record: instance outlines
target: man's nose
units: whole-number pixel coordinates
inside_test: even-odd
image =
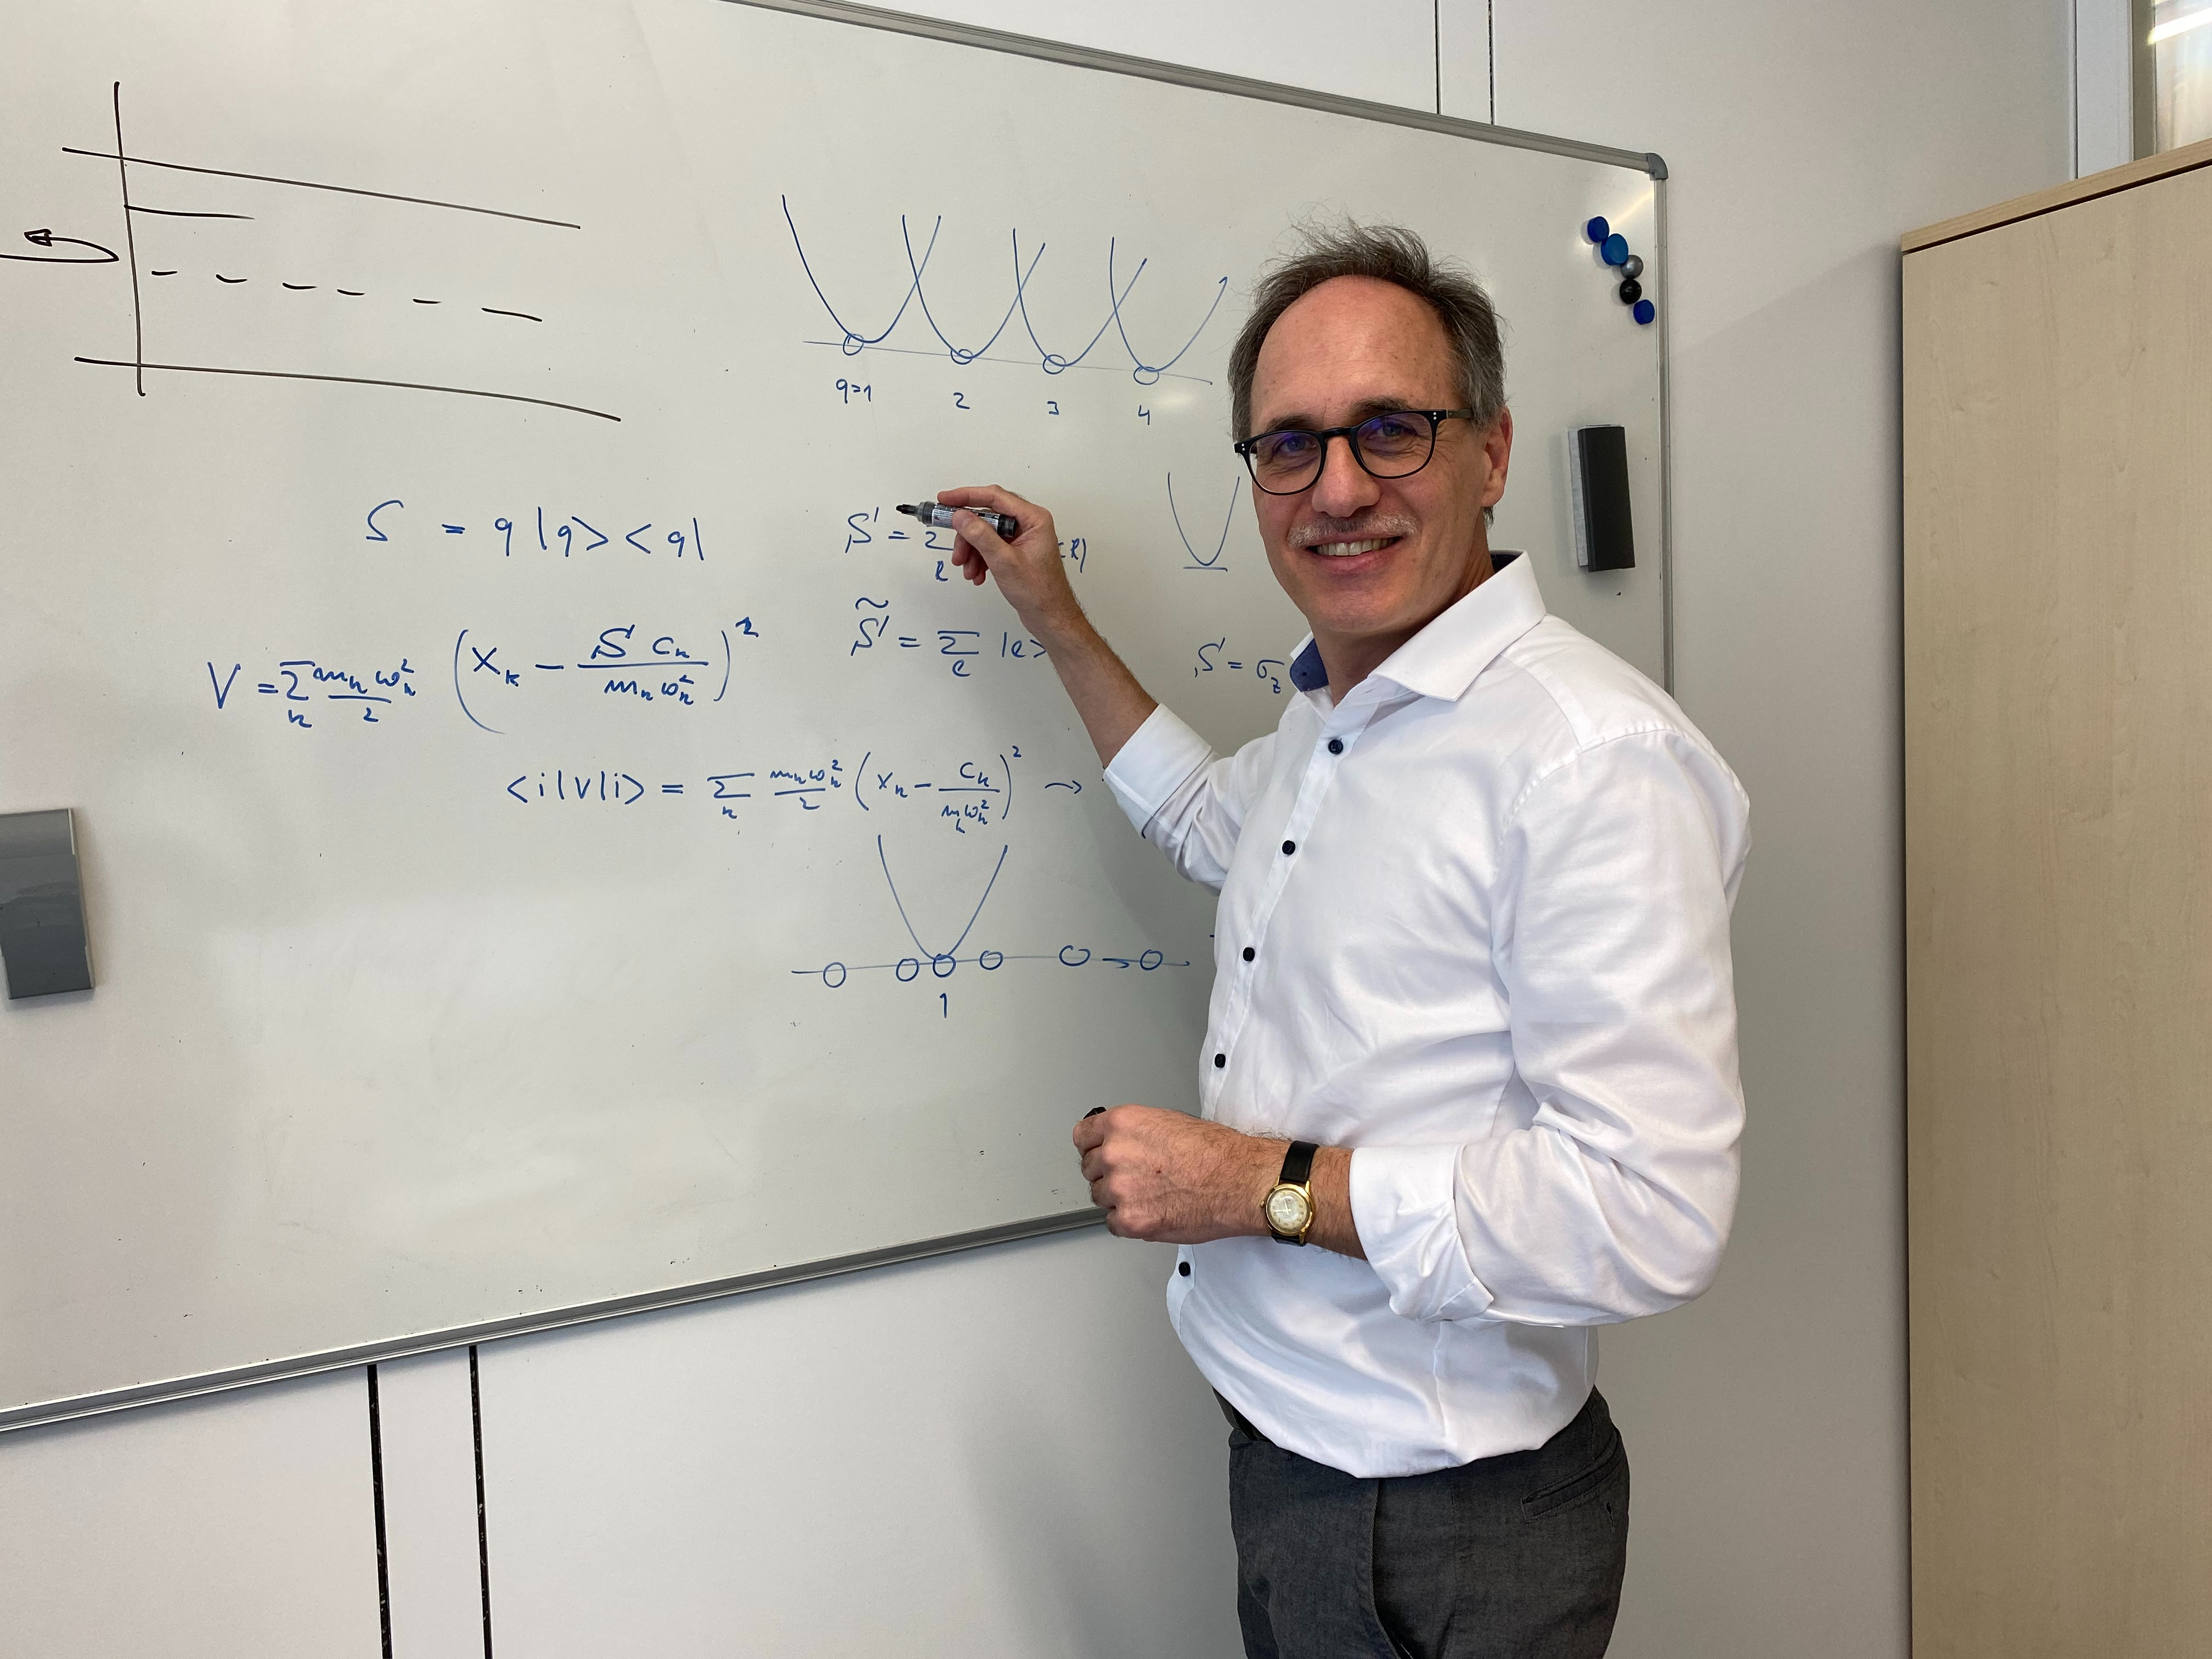
[[[1348,518],[1376,502],[1381,494],[1376,480],[1362,467],[1353,452],[1349,436],[1327,440],[1320,475],[1312,487],[1312,501],[1316,511],[1331,518]]]

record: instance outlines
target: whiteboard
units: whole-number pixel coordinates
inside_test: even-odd
[[[678,0],[414,0],[216,8],[90,0],[14,15],[0,126],[12,240],[0,276],[11,487],[0,581],[0,810],[76,810],[97,988],[0,1012],[0,1427],[623,1310],[1092,1219],[1066,1137],[1085,1109],[1126,1099],[1191,1108],[1211,970],[1210,895],[1180,884],[1119,814],[1044,657],[995,594],[946,581],[942,546],[890,508],[959,482],[1000,482],[1052,507],[1083,602],[1146,684],[1224,750],[1273,726],[1302,627],[1268,575],[1229,432],[1224,363],[1255,272],[1311,214],[1407,222],[1484,276],[1504,313],[1519,447],[1492,542],[1529,550],[1551,607],[1656,677],[1665,672],[1662,334],[1632,324],[1581,231],[1601,213],[1642,252],[1664,315],[1657,168],[1645,158],[857,11]],[[1626,427],[1640,565],[1594,578],[1572,564],[1565,434],[1587,422]]]

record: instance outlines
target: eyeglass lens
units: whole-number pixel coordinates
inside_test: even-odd
[[[1346,434],[1356,461],[1372,476],[1385,478],[1403,477],[1420,470],[1431,458],[1435,443],[1436,424],[1423,411],[1389,412],[1370,418]],[[1321,471],[1329,434],[1287,428],[1261,435],[1252,441],[1246,454],[1255,480],[1270,493],[1292,494],[1308,486]]]

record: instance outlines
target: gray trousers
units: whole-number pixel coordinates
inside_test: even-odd
[[[1239,1614],[1248,1659],[1597,1659],[1608,1646],[1625,1572],[1630,1480],[1626,1450],[1602,1397],[1594,1391],[1577,1417],[1541,1447],[1418,1476],[1360,1480],[1281,1449],[1238,1423],[1231,1429],[1231,1510],[1239,1566]]]

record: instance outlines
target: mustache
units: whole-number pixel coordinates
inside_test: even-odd
[[[1285,538],[1291,547],[1309,548],[1323,542],[1411,536],[1419,529],[1415,520],[1404,514],[1358,515],[1348,520],[1317,519],[1298,526]]]

